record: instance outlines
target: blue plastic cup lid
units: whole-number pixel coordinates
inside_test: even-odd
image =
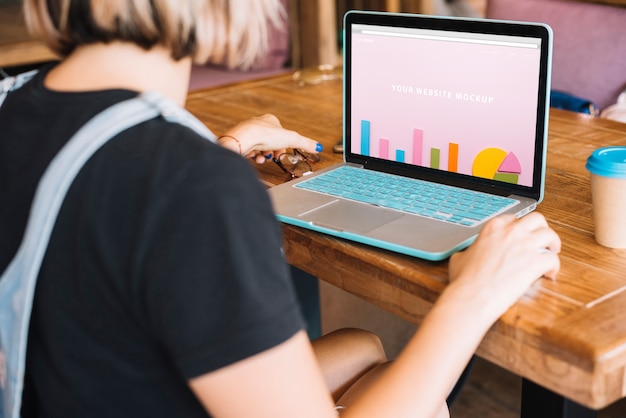
[[[606,177],[619,178],[626,178],[626,147],[622,146],[615,146],[611,147],[606,147],[597,149],[588,157],[586,165],[587,170],[593,174]]]

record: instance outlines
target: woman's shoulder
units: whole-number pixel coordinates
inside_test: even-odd
[[[264,190],[257,178],[256,172],[248,160],[230,150],[226,149],[186,126],[159,118],[155,118],[127,130],[109,142],[101,151],[98,157],[106,163],[106,169],[111,174],[118,177],[122,171],[124,177],[134,178],[150,184],[162,190],[169,190],[173,192],[192,189],[210,191],[216,193],[226,190],[236,190],[246,193],[256,193]]]
[[[183,169],[188,169],[195,165],[208,170],[215,166],[222,167],[234,166],[238,167],[247,162],[237,154],[215,143],[212,139],[197,132],[183,124],[168,121],[162,118],[158,117],[135,126],[120,134],[114,143],[114,148],[121,148],[133,155],[160,159],[164,167]]]

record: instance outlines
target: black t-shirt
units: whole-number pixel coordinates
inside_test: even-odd
[[[59,214],[37,283],[29,335],[23,417],[207,417],[186,383],[189,379],[220,368],[281,343],[304,327],[281,251],[281,235],[266,192],[256,178],[253,168],[243,158],[201,137],[185,127],[156,118],[125,131],[108,142],[84,166],[70,189]],[[98,112],[137,93],[121,90],[74,93],[53,92],[43,87],[43,73],[10,95],[0,109],[0,268],[4,270],[15,253],[23,234],[36,184],[49,162],[76,130]]]

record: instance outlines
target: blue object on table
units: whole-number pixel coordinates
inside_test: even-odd
[[[568,93],[556,90],[551,90],[550,95],[550,106],[555,108],[578,112],[595,116],[598,116],[599,110],[597,106],[591,101],[587,99],[578,97]]]

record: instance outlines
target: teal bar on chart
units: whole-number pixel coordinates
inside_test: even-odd
[[[370,133],[370,121],[366,120],[361,120],[361,155],[366,156],[370,156],[370,140],[371,142]]]

